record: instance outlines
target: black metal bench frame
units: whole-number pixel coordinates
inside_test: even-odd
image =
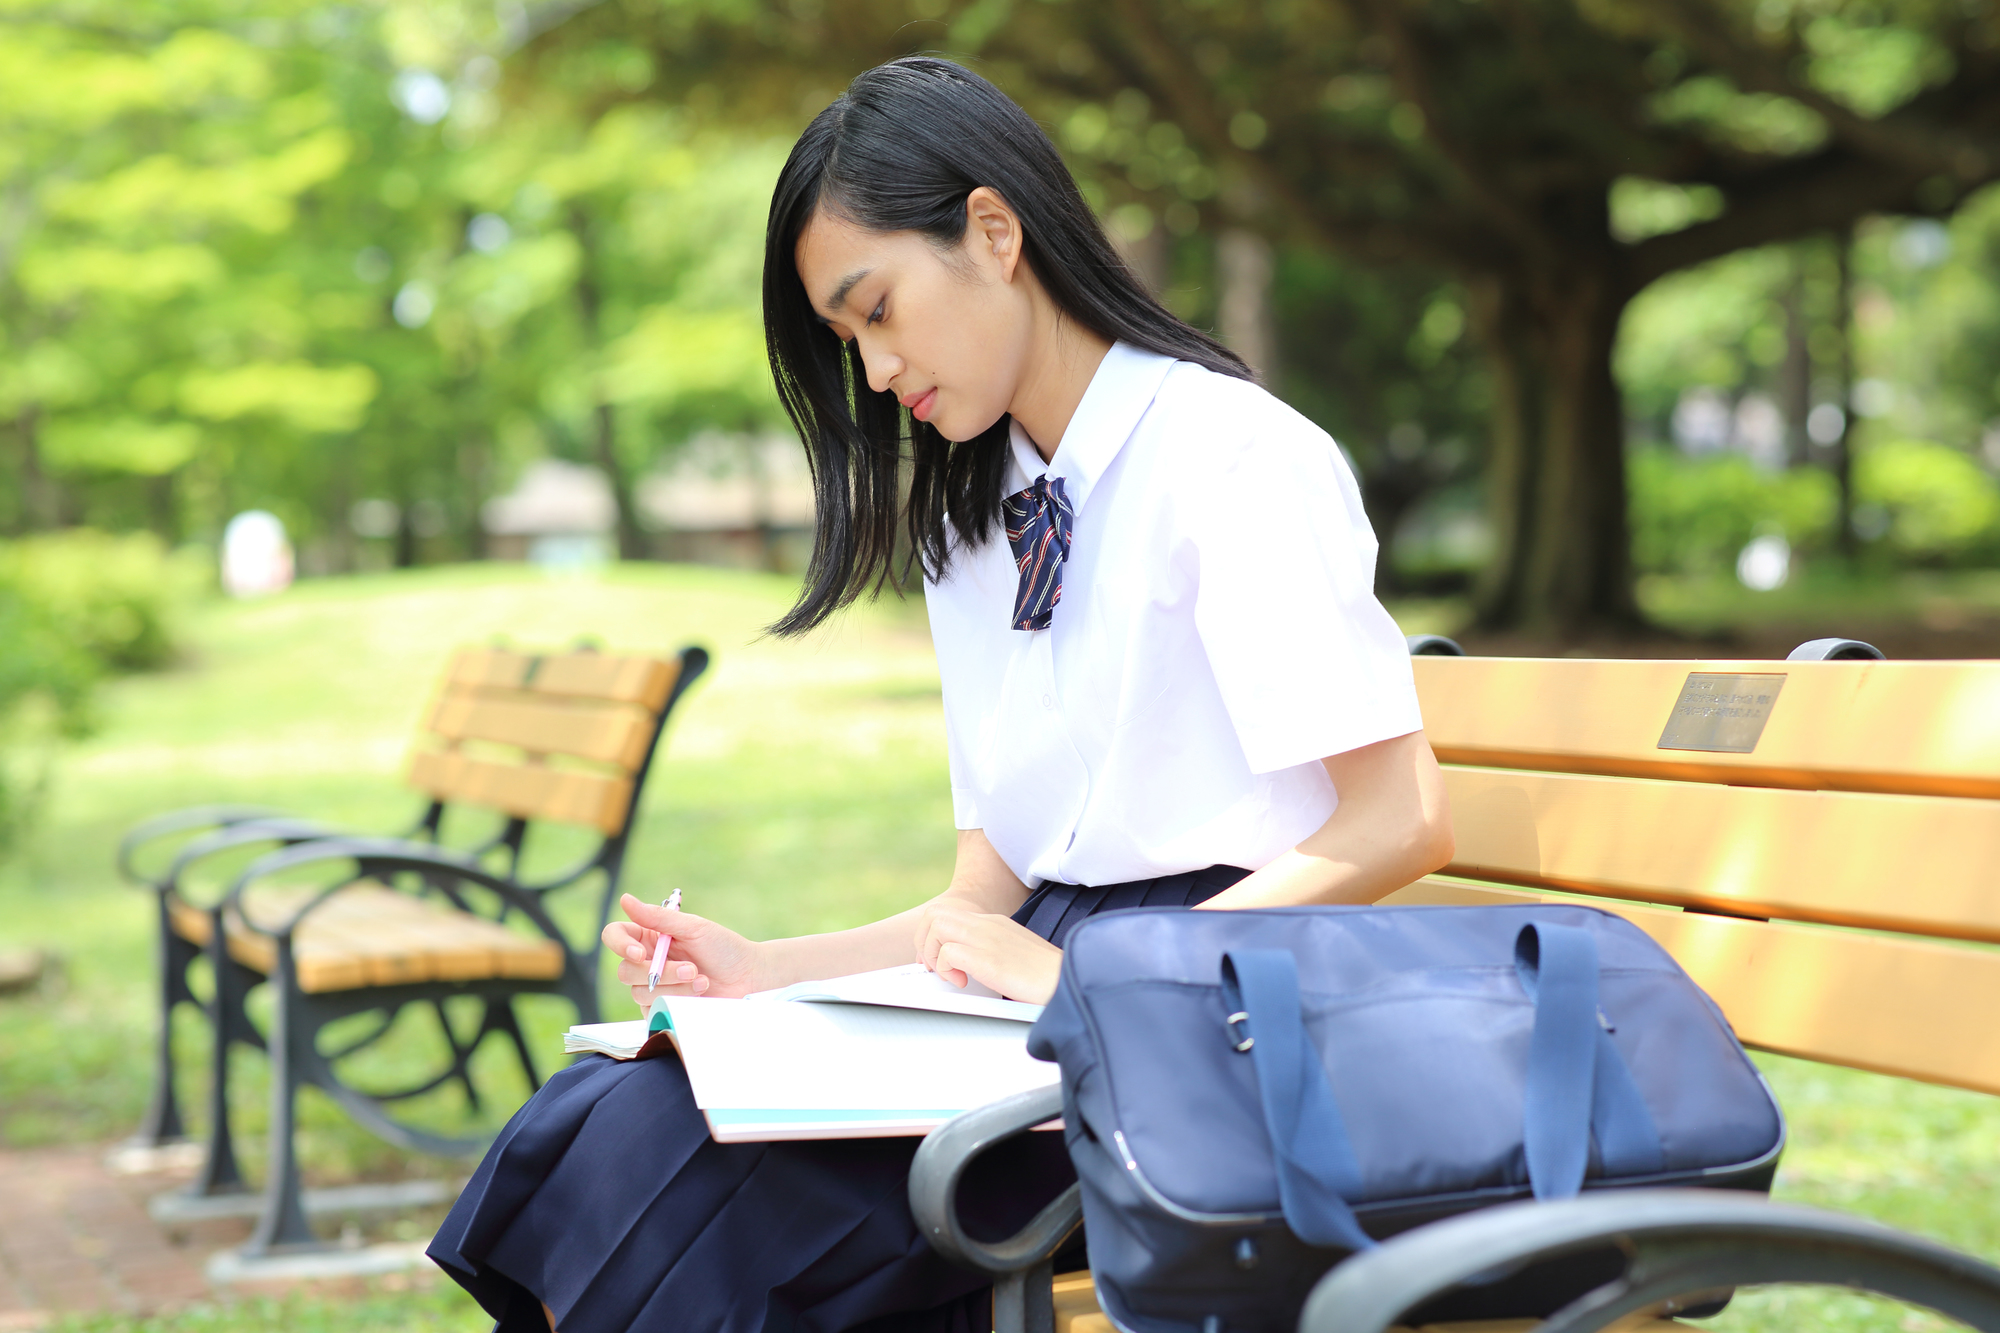
[[[398,1148],[437,1155],[464,1156],[483,1150],[486,1138],[448,1138],[399,1123],[382,1108],[457,1080],[475,1111],[481,1103],[469,1070],[474,1052],[493,1034],[508,1035],[532,1088],[541,1083],[511,1002],[521,994],[559,994],[575,1005],[578,1023],[599,1021],[597,933],[577,947],[548,913],[543,898],[601,873],[595,930],[600,933],[616,899],[636,811],[668,718],[711,659],[706,650],[690,645],[679,652],[680,672],[656,715],[620,826],[577,863],[545,880],[525,881],[518,874],[532,820],[510,815],[496,834],[463,852],[442,848],[437,841],[451,802],[434,798],[407,836],[360,838],[279,811],[249,806],[196,806],[143,822],[121,841],[117,863],[125,877],[154,891],[157,908],[157,957],[161,1002],[154,1092],[133,1143],[154,1148],[186,1139],[175,1089],[174,1014],[184,1003],[200,1010],[211,1024],[209,1113],[203,1162],[187,1193],[205,1197],[246,1191],[234,1144],[228,1096],[233,1049],[240,1044],[265,1051],[272,1057],[272,1113],[263,1209],[245,1256],[317,1247],[319,1242],[304,1217],[294,1138],[297,1090],[308,1084],[321,1088],[359,1123]],[[517,913],[564,950],[564,971],[556,977],[422,982],[316,993],[299,987],[292,951],[293,933],[315,909],[342,890],[367,881],[391,886],[400,878],[460,911],[475,911],[462,890],[469,885],[491,896],[500,922]],[[432,1006],[451,1054],[450,1067],[419,1085],[390,1092],[365,1092],[344,1083],[332,1066],[385,1036],[402,1010],[415,1003]],[[209,944],[199,946],[175,931],[171,911],[192,868],[222,852],[261,844],[275,846],[243,871],[222,898],[199,909],[208,917]],[[260,923],[243,910],[246,891],[268,875],[345,859],[355,870],[280,924]],[[231,955],[227,927],[232,920],[276,943],[277,967],[268,975]],[[203,828],[213,831],[183,844],[162,876],[148,881],[134,864],[146,843]],[[330,1022],[372,1010],[383,1016],[372,1031],[331,1053],[318,1050],[317,1035]],[[483,1000],[481,1026],[462,1041],[443,1006],[460,995]],[[260,1032],[247,1011],[248,994],[264,982],[276,982],[272,1033]],[[213,994],[204,1003],[190,985],[190,970],[203,955],[210,959]],[[498,852],[504,860],[497,872],[483,863]]]

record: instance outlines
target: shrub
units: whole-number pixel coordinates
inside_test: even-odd
[[[1757,534],[1781,534],[1794,548],[1811,549],[1830,540],[1839,504],[1834,478],[1816,467],[1773,472],[1760,469],[1741,454],[1686,455],[1669,448],[1651,446],[1634,449],[1628,457],[1629,509],[1635,566],[1645,572],[1704,573],[1730,569],[1744,546]]]
[[[168,555],[151,535],[118,536],[78,529],[0,544],[0,850],[30,814],[31,794],[41,786],[33,756],[40,749],[44,767],[48,751],[34,742],[87,729],[92,684],[105,674],[160,666],[174,655],[172,621],[180,603],[192,592],[200,573]]]
[[[1892,440],[1869,445],[1858,452],[1854,476],[1858,520],[1865,520],[1861,506],[1874,506],[1888,519],[1881,538],[1895,556],[1912,563],[1943,564],[1977,558],[2000,549],[2000,485],[1968,455],[1945,445],[1917,440]]]
[[[78,528],[0,544],[0,587],[10,587],[42,616],[55,634],[108,672],[145,670],[162,666],[173,656],[172,620],[201,575],[170,555],[156,537],[146,533],[118,535]]]

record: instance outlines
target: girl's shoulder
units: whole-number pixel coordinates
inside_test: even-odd
[[[1291,459],[1309,468],[1339,455],[1336,444],[1322,428],[1256,382],[1222,374],[1190,362],[1177,362],[1166,375],[1156,396],[1147,422],[1158,444],[1162,461],[1210,470],[1244,460],[1246,456],[1265,456],[1273,463]]]

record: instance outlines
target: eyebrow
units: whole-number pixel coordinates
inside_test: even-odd
[[[834,309],[842,308],[848,296],[854,287],[871,273],[872,269],[865,268],[849,274],[838,285],[826,304],[827,308]]]

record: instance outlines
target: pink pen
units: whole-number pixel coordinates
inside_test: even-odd
[[[663,932],[660,936],[651,960],[649,971],[649,990],[656,989],[666,964],[672,937]],[[681,892],[677,887],[662,903],[662,907],[670,911],[678,911],[680,906]]]

